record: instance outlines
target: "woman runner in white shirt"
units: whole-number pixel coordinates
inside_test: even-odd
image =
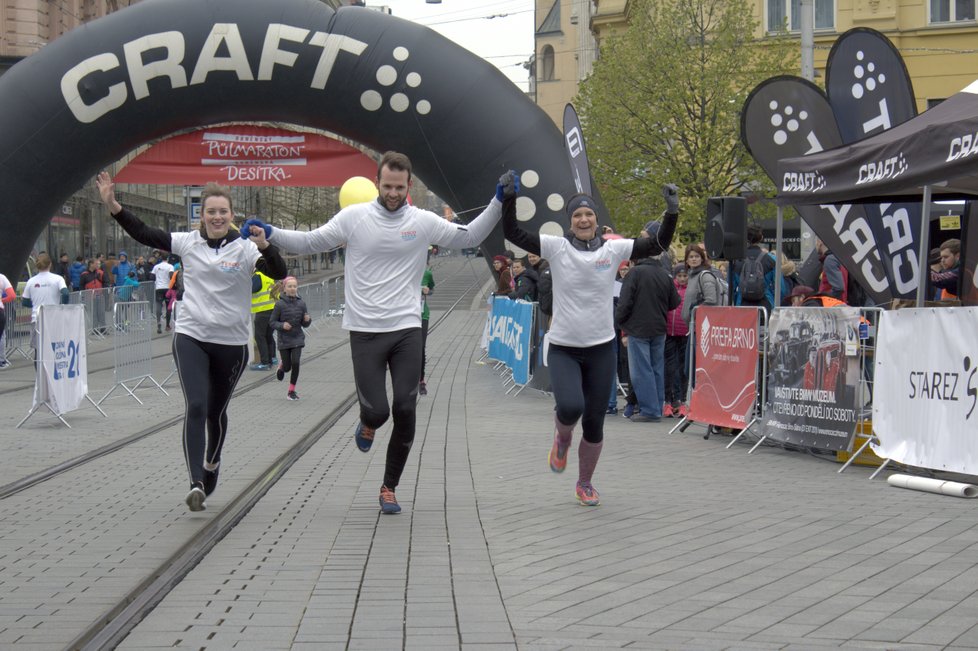
[[[656,255],[667,249],[672,239],[678,216],[678,189],[672,184],[663,187],[667,208],[655,239],[604,239],[598,235],[594,200],[586,194],[573,195],[567,202],[566,211],[570,219],[570,231],[563,237],[534,234],[521,229],[516,217],[515,197],[503,201],[503,221],[505,238],[517,246],[548,260],[553,281],[553,317],[549,334],[548,366],[556,405],[554,440],[548,457],[551,470],[557,473],[564,472],[575,423],[581,419],[583,437],[579,446],[579,476],[575,495],[582,505],[597,506],[601,500],[591,481],[603,444],[603,426],[608,400],[608,389],[616,369],[612,302],[615,277],[620,263],[627,259],[637,260]]]
[[[207,184],[201,194],[201,225],[198,231],[169,233],[146,225],[117,202],[111,177],[103,171],[97,177],[96,184],[102,199],[114,218],[133,239],[147,246],[171,252],[182,257],[184,296],[172,346],[186,405],[183,438],[185,458],[191,487],[185,501],[192,512],[206,509],[205,500],[216,488],[223,444],[227,433],[227,407],[236,384],[247,365],[251,315],[252,274],[256,268],[275,280],[287,276],[287,266],[276,248],[266,241],[264,229],[252,228],[243,234],[232,226],[233,213],[229,188],[212,183]]]

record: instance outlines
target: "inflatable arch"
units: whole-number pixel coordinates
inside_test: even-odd
[[[562,233],[567,226],[563,198],[575,192],[561,132],[537,106],[494,67],[425,27],[372,10],[347,6],[336,11],[315,0],[248,2],[237,0],[148,0],[79,27],[13,67],[0,80],[0,115],[5,116],[0,138],[0,270],[15,280],[43,227],[63,201],[101,170],[139,145],[190,128],[224,122],[274,120],[332,131],[379,151],[394,149],[410,155],[417,175],[456,210],[471,219],[491,197],[499,174],[512,167],[522,174],[524,188],[517,207],[527,230]],[[484,245],[486,252],[499,252],[505,247],[500,226]]]

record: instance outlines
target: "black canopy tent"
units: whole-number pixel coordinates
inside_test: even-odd
[[[778,166],[778,205],[870,203],[923,200],[919,269],[926,270],[929,249],[928,224],[932,194],[947,198],[978,198],[978,80],[937,106],[903,123],[874,136],[846,145],[807,156],[781,159]],[[926,283],[920,282],[917,295],[918,305],[922,305]]]

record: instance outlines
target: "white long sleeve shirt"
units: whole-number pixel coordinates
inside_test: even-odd
[[[613,297],[618,265],[631,257],[634,239],[607,240],[595,251],[579,251],[564,237],[540,235],[542,257],[549,261],[553,285],[553,317],[548,336],[550,343],[572,347],[590,347],[614,339],[613,311]]]
[[[311,254],[345,246],[345,310],[342,324],[344,329],[365,332],[390,332],[412,327],[421,328],[421,306],[417,296],[426,263],[428,246],[432,244],[455,248],[474,248],[487,237],[501,217],[501,203],[494,198],[483,212],[467,226],[455,224],[431,212],[407,205],[391,213],[377,201],[349,206],[320,228],[307,232],[273,229],[269,240],[283,250],[299,254]]]

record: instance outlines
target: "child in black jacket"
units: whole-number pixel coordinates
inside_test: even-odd
[[[297,295],[298,285],[296,277],[290,276],[284,280],[284,292],[275,304],[270,321],[270,327],[278,332],[278,348],[280,352],[280,364],[276,374],[278,380],[282,381],[286,373],[291,371],[290,382],[287,396],[289,400],[299,400],[295,388],[299,373],[301,352],[305,341],[303,329],[312,322],[304,301]]]

